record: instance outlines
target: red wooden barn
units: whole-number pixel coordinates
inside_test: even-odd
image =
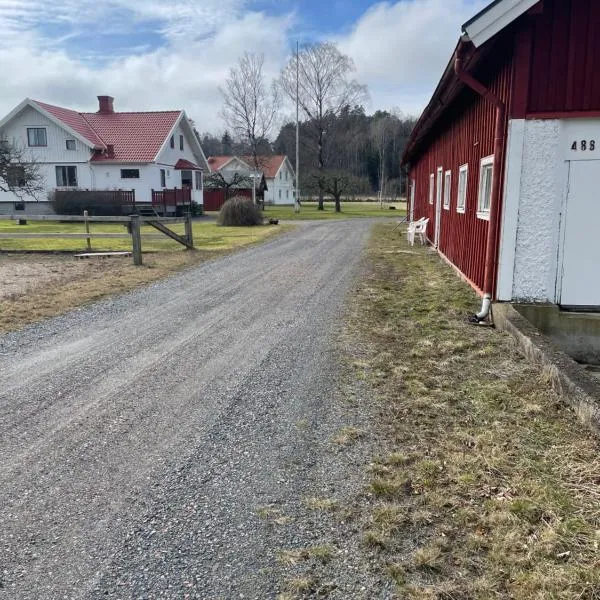
[[[462,26],[463,33],[432,98],[413,131],[402,160],[410,174],[410,219],[429,217],[428,237],[438,251],[457,267],[484,297],[480,319],[486,317],[490,300],[550,303],[579,308],[600,306],[600,193],[600,2],[596,0],[496,0]]]

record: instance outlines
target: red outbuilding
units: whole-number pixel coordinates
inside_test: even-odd
[[[408,167],[410,183],[410,219],[429,218],[427,236],[440,253],[459,269],[485,299],[478,318],[485,318],[491,300],[548,303],[577,308],[600,307],[600,142],[600,2],[596,0],[496,0],[462,26],[463,34],[432,98],[415,127],[403,157],[403,164]]]

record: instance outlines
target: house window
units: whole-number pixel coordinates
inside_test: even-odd
[[[182,135],[179,136],[179,140],[180,150],[183,151],[184,149],[184,136]]]
[[[286,169],[285,176],[286,182],[288,179],[288,173]]]
[[[14,188],[23,187],[26,185],[25,168],[24,166],[11,165],[7,167],[6,178],[6,182],[9,188]]]
[[[170,148],[174,150],[175,144],[174,136],[171,136],[170,141]]]
[[[468,180],[468,165],[466,164],[459,168],[458,190],[457,199],[457,212],[461,213],[465,213],[466,205],[467,184]]]
[[[66,149],[69,150],[76,150],[76,144],[75,140],[71,139],[67,139],[66,142]]]
[[[197,190],[201,190],[202,188],[202,175],[200,171],[196,171],[194,172],[195,180],[195,189]]]
[[[27,128],[28,146],[33,147],[47,147],[47,135],[46,128]]]
[[[139,179],[140,177],[140,173],[139,169],[121,169],[121,179]]]
[[[434,195],[435,177],[433,173],[431,175],[430,173],[429,192],[429,204],[433,206],[434,199]]]
[[[77,166],[56,166],[56,177],[57,187],[77,187]]]
[[[280,180],[283,178],[283,174],[280,170],[279,176]]]
[[[279,199],[283,198],[282,197],[282,191],[283,190],[279,189]]]
[[[166,173],[165,169],[160,169],[160,184],[162,188],[165,188],[166,186]]]
[[[451,201],[451,170],[445,171],[444,180],[444,184],[443,203],[444,209],[449,210]]]
[[[290,199],[289,198],[289,190],[286,190],[286,198]]]
[[[492,189],[493,171],[494,157],[490,156],[481,160],[480,173],[479,190],[477,216],[483,219],[489,219],[490,208],[491,204]]]

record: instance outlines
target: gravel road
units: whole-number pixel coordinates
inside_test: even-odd
[[[289,512],[306,496],[342,493],[344,488],[360,485],[347,473],[337,472],[330,439],[351,418],[334,398],[338,372],[335,345],[344,299],[359,269],[361,252],[371,226],[367,220],[304,225],[277,240],[201,266],[144,289],[67,314],[0,339],[0,599],[21,600],[116,598],[276,598],[281,585],[277,551],[322,540],[322,532],[296,517],[274,519]],[[340,591],[340,598],[374,597],[364,590]]]

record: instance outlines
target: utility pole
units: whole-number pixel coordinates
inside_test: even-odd
[[[295,169],[296,181],[295,198],[294,209],[296,213],[300,212],[300,202],[299,171],[299,163],[300,165],[299,156],[299,43],[297,40],[296,65],[296,160]]]

